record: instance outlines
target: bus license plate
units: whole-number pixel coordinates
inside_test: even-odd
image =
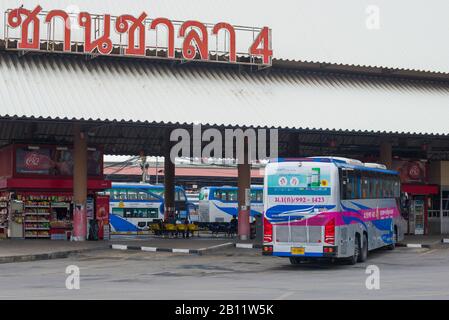
[[[304,255],[305,253],[305,248],[298,247],[295,247],[291,248],[291,254],[296,255]]]

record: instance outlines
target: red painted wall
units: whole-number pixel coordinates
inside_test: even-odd
[[[1,149],[0,150],[0,178],[9,177],[13,176],[13,155],[12,151],[14,150],[13,146],[7,146]]]

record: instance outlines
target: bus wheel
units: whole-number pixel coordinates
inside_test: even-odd
[[[348,261],[350,265],[354,265],[359,261],[359,257],[361,250],[360,237],[357,233],[357,235],[355,235],[354,248],[354,253],[352,257]]]
[[[293,265],[297,265],[301,263],[301,259],[296,257],[289,257],[290,263]]]
[[[368,254],[368,239],[366,234],[364,234],[361,248],[360,253],[358,257],[358,262],[362,262],[366,261]]]

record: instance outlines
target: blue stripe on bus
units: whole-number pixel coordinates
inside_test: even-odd
[[[121,203],[119,202],[128,203],[145,203],[149,202],[154,203],[159,203],[163,201],[164,200],[118,200],[110,199],[110,202],[113,203]]]
[[[132,231],[138,231],[139,229],[133,224],[114,214],[111,214],[110,217],[110,222],[113,228],[117,231],[125,232]]]
[[[238,209],[235,207],[221,207],[219,206],[215,203],[213,203],[217,209],[218,209],[229,215],[234,216],[238,216]],[[255,210],[251,209],[250,214],[252,216],[262,214],[262,212],[259,212]]]
[[[286,257],[323,257],[323,253],[317,253],[311,252],[313,253],[307,253],[307,252],[303,255],[294,255],[289,252],[273,252],[273,256]]]
[[[331,193],[331,189],[329,188],[309,189],[305,189],[301,190],[301,188],[291,187],[268,187],[268,195],[272,196],[273,195],[285,196],[289,195],[293,195],[302,196],[300,195],[308,196],[306,195],[313,196],[321,196],[330,195]]]

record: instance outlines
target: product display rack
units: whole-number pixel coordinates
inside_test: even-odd
[[[50,238],[50,217],[51,211],[50,202],[45,198],[31,197],[30,195],[24,202],[24,224],[25,238]]]
[[[24,202],[24,224],[25,238],[65,239],[65,231],[71,228],[66,221],[59,221],[57,217],[57,211],[69,212],[70,208],[70,204],[72,200],[72,196],[50,195],[23,195],[18,194],[18,199]],[[64,232],[64,236],[57,237],[56,234]]]
[[[9,205],[9,195],[8,195],[5,193],[0,193],[0,228],[3,228],[1,229],[5,230],[8,228],[9,210],[8,211]]]

